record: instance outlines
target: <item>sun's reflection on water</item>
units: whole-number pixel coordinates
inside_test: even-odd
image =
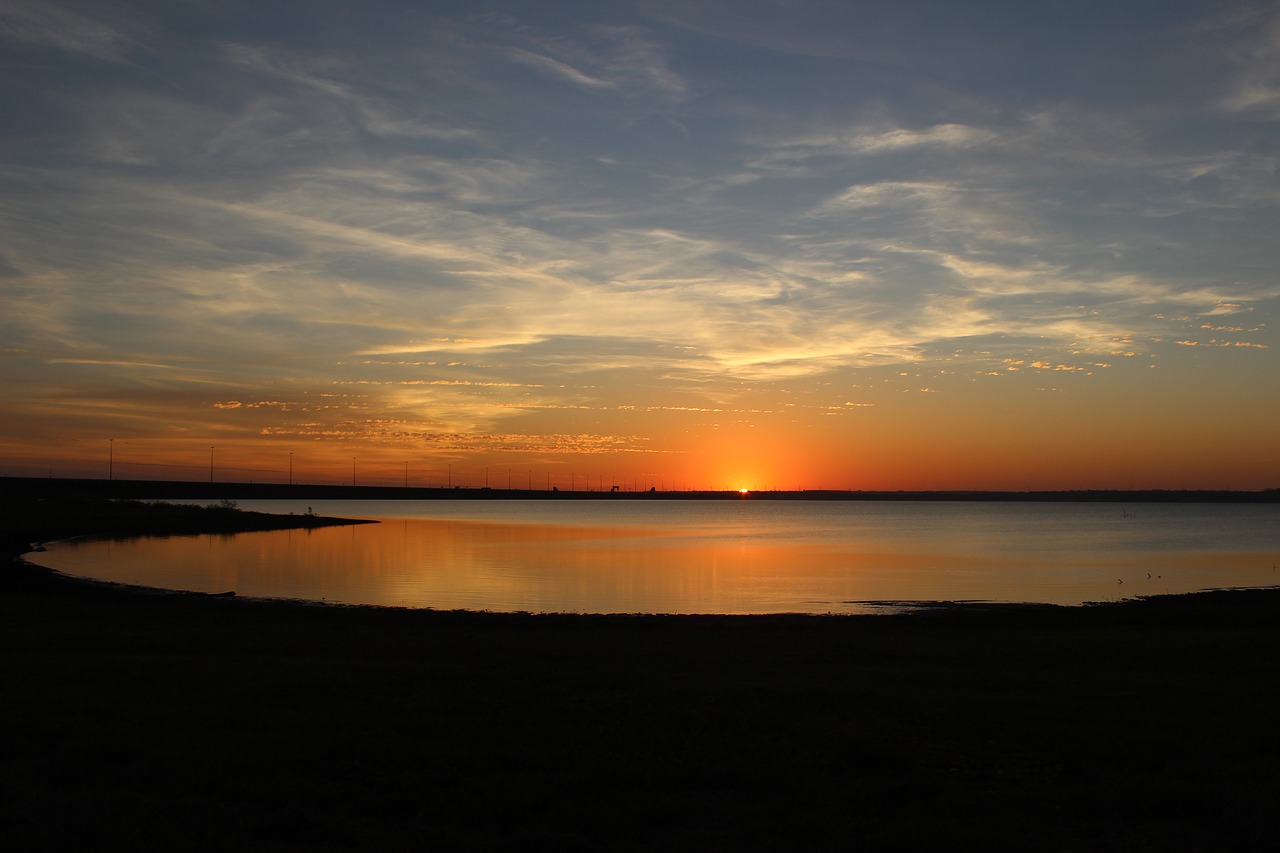
[[[312,599],[343,603],[502,611],[676,613],[871,612],[867,602],[929,600],[1031,601],[1067,604],[1226,586],[1277,584],[1276,553],[1213,551],[1148,552],[1091,546],[1063,547],[1023,533],[994,540],[987,532],[962,525],[946,535],[912,536],[867,525],[848,535],[799,535],[793,530],[738,524],[721,528],[704,524],[558,524],[448,518],[387,518],[381,524],[205,537],[198,546],[191,537],[57,544],[34,560],[67,573],[148,586],[259,597]]]

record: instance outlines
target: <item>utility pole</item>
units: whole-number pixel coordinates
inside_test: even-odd
[[[109,441],[109,480],[113,480],[113,448],[114,440],[112,437]]]
[[[289,485],[293,485],[293,454],[291,451],[289,454]]]
[[[214,446],[210,446],[210,483],[214,483]]]

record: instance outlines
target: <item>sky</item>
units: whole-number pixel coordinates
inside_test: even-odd
[[[895,489],[1268,488],[1280,486],[1280,7],[1277,2],[1013,2],[612,0],[605,2],[84,2],[0,0],[0,475],[535,488]]]

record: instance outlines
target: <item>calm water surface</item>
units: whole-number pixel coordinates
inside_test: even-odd
[[[232,535],[55,544],[28,559],[70,574],[164,588],[351,603],[497,611],[671,613],[871,612],[878,602],[971,600],[1071,604],[1204,589],[1280,585],[1280,505],[1238,505],[934,502],[598,501],[502,501],[322,502],[244,501],[244,509],[380,519],[381,524]]]

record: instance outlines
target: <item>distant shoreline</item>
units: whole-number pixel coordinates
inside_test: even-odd
[[[947,501],[1199,503],[1280,503],[1280,487],[1256,491],[1135,489],[1131,490],[1061,490],[1021,491],[945,490],[936,491],[768,490],[745,492],[701,490],[612,491],[378,486],[70,478],[0,477],[0,498],[65,498],[243,500],[766,500],[797,501]]]

